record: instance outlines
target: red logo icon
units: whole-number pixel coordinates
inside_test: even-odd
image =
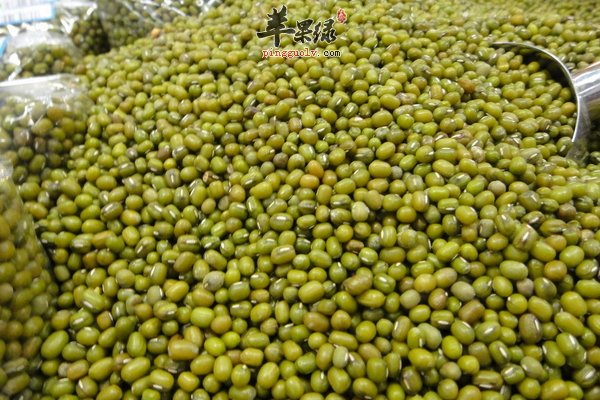
[[[343,24],[347,19],[347,15],[344,9],[339,9],[337,12],[337,21]]]

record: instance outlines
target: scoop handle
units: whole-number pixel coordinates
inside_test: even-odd
[[[578,71],[572,75],[573,86],[574,86],[580,102],[585,103],[589,116],[591,120],[597,120],[600,116],[600,62],[597,62],[584,69]]]

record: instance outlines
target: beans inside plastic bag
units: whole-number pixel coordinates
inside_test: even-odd
[[[93,103],[75,76],[62,74],[58,75],[17,80],[0,84],[0,155],[4,155],[12,164],[14,182],[20,185],[27,181],[40,182],[46,169],[64,167],[69,151],[76,145],[83,143],[86,129],[87,115]]]
[[[31,217],[27,213],[18,193],[17,187],[12,180],[12,164],[0,155],[0,399],[24,399],[31,398],[31,392],[44,381],[40,371],[43,359],[41,355],[53,350],[43,343],[51,334],[51,318],[56,310],[54,306],[59,287],[54,283],[48,268],[48,259],[36,235]]]
[[[96,1],[86,0],[37,0],[29,3],[19,1],[3,4],[3,9],[0,10],[0,36],[9,38],[17,36],[24,32],[32,32],[41,33],[48,32],[61,33],[67,36],[78,49],[84,54],[99,54],[109,50],[107,36],[101,25]]]
[[[75,72],[78,63],[84,55],[65,34],[54,32],[25,32],[10,38],[6,45],[6,49],[0,62],[0,80],[10,80],[55,74]]]
[[[220,4],[222,0],[168,0],[164,1],[156,0],[98,0],[101,22],[108,36],[111,47],[117,47],[130,44],[137,39],[148,35],[155,29],[161,28],[164,24],[173,21],[176,17],[189,16],[196,16]]]

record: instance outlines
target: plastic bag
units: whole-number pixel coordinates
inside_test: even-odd
[[[11,163],[14,169],[13,176],[14,182],[20,185],[26,181],[40,183],[42,175],[46,169],[61,168],[65,167],[69,151],[75,146],[83,143],[87,125],[87,115],[93,104],[86,91],[75,76],[68,75],[51,76],[17,80],[0,84],[0,155],[4,155]]]
[[[26,3],[18,2],[3,3],[4,9],[0,8],[0,36],[10,38],[26,32],[35,32],[39,33],[50,32],[66,34],[70,38],[75,46],[85,54],[98,54],[109,51],[108,40],[100,22],[98,9],[95,1],[87,0],[31,0]]]
[[[74,72],[78,61],[82,59],[82,54],[67,36],[61,33],[53,32],[23,32],[14,37],[9,38],[0,65],[0,80],[11,80],[30,77]]]
[[[58,286],[54,283],[48,268],[48,259],[36,235],[32,219],[27,213],[11,178],[12,167],[9,161],[0,157],[0,345],[3,350],[0,354],[0,399],[30,398],[32,392],[37,391],[43,378],[39,369],[42,363],[43,343],[51,330],[51,319],[55,312],[55,300],[58,294]]]
[[[108,36],[111,47],[117,47],[128,44],[151,33],[153,29],[162,27],[162,25],[173,20],[177,17],[184,16],[196,16],[220,4],[222,0],[102,0],[98,0],[101,22]]]
[[[97,5],[95,1],[77,0],[63,0],[56,3],[57,9],[57,19],[61,26],[63,32],[69,35],[75,46],[85,54],[98,54],[103,53],[109,50],[108,38],[102,27],[99,16]]]

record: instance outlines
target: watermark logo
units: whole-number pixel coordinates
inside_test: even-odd
[[[337,12],[337,18],[339,23],[345,23],[347,19],[347,17],[346,13],[344,9],[339,9]]]
[[[316,57],[320,56],[319,50],[315,49],[309,49],[307,46],[303,49],[298,50],[296,49],[286,50],[282,50],[277,48],[263,49],[262,54],[263,58],[274,57],[281,57],[287,59],[293,58]]]
[[[285,24],[288,22],[287,13],[287,7],[284,5],[278,10],[274,7],[271,14],[267,14],[267,22],[265,31],[257,32],[258,38],[273,37],[275,48],[279,48],[282,35],[293,35],[293,42],[296,44],[300,43],[305,44],[311,43],[316,44],[320,42],[333,43],[337,38],[337,34],[334,28],[335,18],[329,18],[323,21],[316,21],[310,18],[302,20],[296,22],[296,27],[290,27]],[[337,13],[337,21],[344,24],[348,17],[343,9],[339,9]]]
[[[288,50],[277,48],[272,47],[268,49],[262,49],[262,55],[263,59],[271,57],[281,57],[285,59],[301,58],[305,58],[309,57],[313,58],[322,56],[330,58],[335,58],[341,56],[341,50],[330,50],[326,49],[322,50],[316,49],[310,49],[306,47],[302,49],[292,49]]]

